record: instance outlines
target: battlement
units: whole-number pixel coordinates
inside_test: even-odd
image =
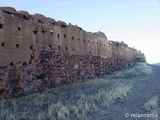
[[[93,78],[103,74],[107,74],[120,69],[125,68],[139,61],[145,62],[145,56],[141,52],[129,47],[122,42],[111,41],[107,39],[106,35],[100,31],[95,33],[87,32],[80,27],[76,25],[68,24],[62,21],[57,21],[51,18],[46,17],[40,14],[36,14],[32,15],[25,11],[18,11],[11,7],[0,7],[0,96],[1,98],[14,96],[18,96],[24,94],[28,94],[37,90],[38,89],[50,86],[51,87],[62,84],[65,84],[83,81],[84,79]]]

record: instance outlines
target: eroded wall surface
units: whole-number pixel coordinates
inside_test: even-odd
[[[31,15],[25,11],[17,11],[13,8],[9,7],[0,7],[0,98],[9,98],[34,93],[32,92],[43,91],[47,87],[54,87],[61,84],[65,84],[78,82],[104,74],[108,74],[115,71],[120,69],[125,68],[137,62],[145,62],[145,58],[143,54],[135,49],[129,47],[122,42],[116,42],[108,40],[104,33],[100,32],[95,33],[87,32],[81,28],[77,26],[69,25],[62,21],[56,21],[52,18],[48,18],[40,14]]]

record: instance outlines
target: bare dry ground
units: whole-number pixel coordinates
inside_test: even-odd
[[[129,116],[125,117],[125,113],[132,114],[142,114],[159,113],[160,107],[160,100],[159,96],[160,90],[160,66],[156,65],[149,65],[146,63],[138,63],[131,68],[118,71],[108,75],[81,83],[74,84],[70,85],[66,85],[46,90],[45,92],[33,94],[25,97],[18,98],[7,100],[0,100],[0,120],[130,120],[134,119],[141,120],[149,120],[155,118],[132,118]]]

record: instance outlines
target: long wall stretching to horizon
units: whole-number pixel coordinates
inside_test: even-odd
[[[54,87],[58,85],[78,82],[83,81],[89,78],[94,78],[97,76],[110,73],[132,65],[137,62],[145,62],[145,58],[144,54],[137,50],[129,47],[125,43],[121,42],[117,42],[108,40],[105,34],[100,31],[96,33],[87,32],[80,27],[71,24],[67,24],[62,21],[57,21],[51,18],[46,17],[40,14],[32,15],[25,11],[17,11],[13,8],[9,7],[0,7],[0,98],[10,98],[18,96],[30,94],[39,91],[43,91],[47,87]]]

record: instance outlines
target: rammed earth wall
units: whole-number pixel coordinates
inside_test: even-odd
[[[104,33],[100,32],[94,33],[84,31],[82,28],[70,24],[68,25],[64,22],[60,21],[56,21],[52,18],[48,18],[40,14],[31,15],[27,12],[23,11],[17,11],[13,8],[9,7],[0,7],[0,98],[8,98],[15,97],[28,94],[39,91],[43,91],[47,87],[54,87],[61,84],[65,84],[78,82],[101,75],[110,73],[120,69],[125,68],[137,62],[145,62],[145,58],[143,54],[135,49],[129,47],[122,42],[116,42],[108,40]]]

